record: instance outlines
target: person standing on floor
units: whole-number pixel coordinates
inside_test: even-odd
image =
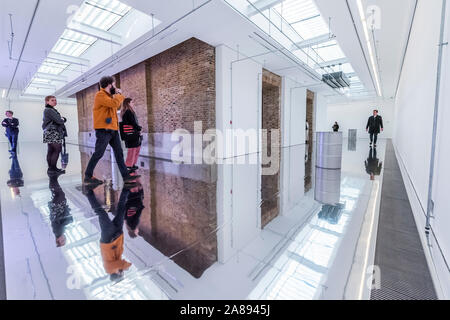
[[[8,139],[11,146],[11,149],[8,151],[15,154],[17,150],[17,145],[19,130],[19,121],[18,119],[13,117],[13,112],[9,110],[5,113],[6,118],[2,121],[2,126],[7,129],[6,130],[5,134]]]
[[[121,129],[121,136],[125,143],[127,149],[128,149],[126,162],[125,163],[129,171],[132,172],[136,171],[139,168],[135,165],[137,164],[141,147],[142,137],[141,132],[143,127],[139,126],[137,115],[134,110],[134,101],[130,98],[126,98],[122,104],[121,115],[122,121],[120,125]]]
[[[90,160],[86,169],[84,181],[85,184],[102,184],[104,182],[94,177],[94,171],[96,166],[104,154],[108,145],[112,147],[117,164],[125,183],[133,182],[139,176],[131,176],[125,164],[119,133],[119,127],[117,113],[120,108],[122,103],[125,99],[120,90],[115,88],[115,81],[113,77],[107,76],[100,79],[100,91],[96,94],[94,102],[93,113],[94,127],[96,134],[96,140],[95,151]]]
[[[334,122],[336,123],[332,126],[334,127],[332,127],[334,132],[338,132],[340,127],[339,126],[337,122]]]
[[[67,135],[67,131],[65,125],[67,119],[61,116],[59,112],[55,108],[57,104],[57,99],[53,96],[48,96],[44,99],[46,104],[43,115],[43,122],[42,126],[43,132],[43,142],[48,145],[47,159],[48,169],[47,174],[64,174],[65,170],[57,168],[57,164],[64,140]]]
[[[366,130],[370,135],[370,145],[371,147],[373,143],[375,148],[377,148],[376,147],[378,136],[378,134],[384,130],[382,117],[378,115],[378,110],[374,110],[373,112],[373,116],[369,118],[367,123]]]

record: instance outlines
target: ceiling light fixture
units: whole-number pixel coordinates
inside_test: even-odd
[[[6,96],[6,89],[3,89],[2,94],[2,98],[3,100]]]
[[[372,45],[370,41],[369,31],[368,30],[367,21],[365,15],[364,8],[362,4],[362,0],[356,0],[361,20],[367,45],[373,71],[375,77],[376,83],[377,89],[376,87],[377,92],[380,97],[382,96],[380,82],[378,72],[376,66],[373,50]]]

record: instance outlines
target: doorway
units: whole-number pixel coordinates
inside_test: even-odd
[[[315,111],[314,109],[315,93],[307,89],[306,114],[306,131],[305,133],[306,137],[305,160],[305,193],[312,189],[312,161],[314,138],[314,133],[315,121],[314,117]]]

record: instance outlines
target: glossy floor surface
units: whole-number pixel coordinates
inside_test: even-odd
[[[361,294],[364,280],[358,273],[368,263],[360,259],[360,252],[368,253],[372,239],[362,230],[369,219],[369,228],[376,224],[376,218],[368,219],[383,170],[385,141],[380,141],[376,153],[370,151],[367,139],[343,143],[342,170],[326,173],[313,170],[312,188],[304,193],[305,161],[305,145],[282,149],[281,173],[277,177],[277,188],[253,189],[251,196],[245,189],[253,178],[261,184],[271,185],[270,178],[251,176],[259,173],[239,164],[213,168],[179,167],[175,164],[143,157],[139,159],[141,177],[133,188],[124,188],[110,154],[106,154],[97,167],[96,176],[106,183],[94,189],[82,188],[82,173],[93,150],[75,145],[68,146],[69,162],[66,174],[58,178],[46,176],[46,146],[36,143],[21,143],[17,159],[9,157],[7,143],[0,144],[1,166],[0,181],[6,291],[7,299],[340,299]],[[232,220],[222,218],[227,184],[232,183]],[[257,212],[258,219],[252,220],[250,212]],[[232,181],[225,181],[231,171]],[[369,172],[375,173],[372,181]]]

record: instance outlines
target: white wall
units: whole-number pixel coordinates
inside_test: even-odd
[[[259,233],[261,224],[260,195],[260,166],[256,164],[239,164],[234,166],[230,164],[218,165],[217,198],[217,208],[218,224],[221,228],[217,235],[218,239],[218,260],[224,264],[236,251],[240,249]],[[262,66],[249,59],[231,64],[237,57],[237,53],[224,45],[216,47],[216,128],[225,134],[227,129],[256,129],[261,128],[262,96]],[[232,160],[237,161],[245,157],[246,152],[234,151]],[[250,152],[258,151],[254,148]]]
[[[282,132],[281,174],[281,215],[287,215],[300,201],[304,195],[304,184],[305,168],[303,159],[305,155],[305,133],[306,111],[306,88],[300,86],[300,85],[289,78],[283,77],[282,90],[283,93],[281,110],[282,114],[281,126]]]
[[[317,93],[315,93],[315,106],[314,104],[315,110],[315,132],[325,132],[332,131],[332,127],[333,126],[328,123],[327,112],[327,102],[325,98],[321,95]]]
[[[14,113],[14,117],[19,118],[20,126],[19,142],[42,142],[42,123],[44,107],[44,103],[35,101],[13,100],[10,104],[3,99],[0,103],[0,118],[4,118],[5,111],[11,109]],[[66,126],[68,131],[68,137],[67,141],[78,141],[78,117],[77,106],[75,105],[60,104],[55,108],[60,112],[62,116],[68,119]],[[7,141],[4,135],[0,135],[2,140]]]
[[[368,138],[366,131],[367,119],[373,114],[373,110],[375,109],[379,110],[379,115],[383,117],[384,131],[378,138],[392,138],[394,129],[395,103],[391,100],[372,100],[370,101],[355,101],[346,103],[330,104],[327,107],[327,121],[325,131],[332,131],[332,127],[335,121],[337,121],[340,127],[340,131],[344,133],[344,137],[348,137],[348,129],[357,129],[358,138]]]
[[[433,121],[436,86],[437,65],[441,10],[442,1],[419,1],[409,48],[407,53],[403,72],[396,101],[396,118],[394,138],[394,143],[411,204],[422,240],[426,243],[424,232],[428,193]],[[435,204],[434,214],[435,218],[431,221],[439,246],[435,243],[431,251],[424,245],[430,267],[439,294],[446,299],[450,299],[450,274],[437,247],[441,247],[445,259],[450,262],[450,234],[448,230],[450,223],[450,208],[448,200],[448,190],[450,190],[450,170],[448,164],[450,131],[447,123],[450,116],[448,105],[450,101],[449,56],[449,47],[444,47],[444,58],[439,120],[434,181],[434,191],[432,197]],[[447,5],[447,23],[445,41],[449,41],[449,29],[450,9]]]

